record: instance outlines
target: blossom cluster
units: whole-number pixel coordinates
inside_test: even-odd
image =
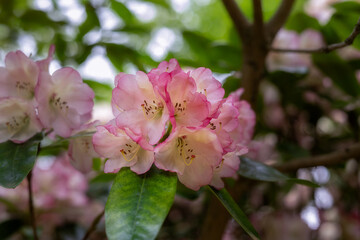
[[[221,177],[232,177],[238,169],[240,161],[238,156],[247,153],[247,145],[252,137],[255,120],[255,114],[247,102],[239,99],[242,93],[241,89],[224,98],[224,90],[219,81],[214,78],[211,70],[202,67],[186,72],[182,69],[174,58],[168,62],[164,61],[155,69],[151,70],[148,74],[138,71],[135,75],[120,73],[115,78],[115,87],[112,93],[112,107],[115,118],[106,124],[97,126],[97,130],[93,137],[94,150],[101,156],[108,159],[105,164],[104,172],[117,172],[123,167],[128,167],[139,175],[148,171],[153,164],[161,169],[177,173],[179,180],[186,186],[196,191],[202,186],[209,184],[221,189],[224,185]]]
[[[78,72],[72,68],[68,67],[62,68],[56,71],[51,75],[49,72],[49,65],[52,59],[55,47],[51,45],[47,59],[35,62],[20,51],[12,52],[8,53],[5,58],[5,67],[0,67],[0,143],[10,140],[16,143],[21,143],[26,141],[40,131],[52,131],[56,134],[62,137],[69,137],[77,129],[90,119],[93,105],[94,93],[90,87],[84,83]]]

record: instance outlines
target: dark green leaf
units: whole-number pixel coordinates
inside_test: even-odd
[[[173,202],[176,189],[177,178],[174,174],[154,169],[142,175],[138,175],[127,168],[123,168],[117,175],[110,192],[105,209],[106,229],[107,235],[109,239],[116,239],[128,240],[137,239],[150,240],[155,238]]]
[[[348,1],[344,2],[339,2],[332,4],[332,7],[336,9],[336,11],[346,13],[351,12],[355,12],[359,14],[360,14],[360,4],[358,2],[352,1]]]
[[[220,190],[218,190],[210,186],[209,187],[210,189],[216,196],[228,211],[231,215],[239,224],[249,235],[252,239],[260,239],[260,238],[257,232],[250,222],[247,217],[244,213],[232,198],[228,192],[224,188]]]
[[[10,219],[0,223],[0,239],[6,239],[21,229],[24,224],[24,222],[20,219]]]
[[[346,93],[354,97],[358,97],[360,94],[360,86],[355,76],[355,74],[350,65],[340,58],[336,53],[333,52],[328,54],[313,54],[313,61],[318,68],[326,75],[331,78],[334,83],[335,84]]]
[[[225,97],[227,97],[231,92],[235,91],[239,88],[240,84],[240,79],[233,76],[229,76],[224,82],[223,87],[225,91]]]
[[[239,171],[238,171],[241,176],[252,179],[256,180],[273,182],[286,180],[289,178],[288,177],[277,170],[271,167],[259,162],[250,160],[249,158],[242,157],[241,160]]]
[[[242,156],[240,167],[238,173],[243,177],[245,177],[251,179],[270,182],[287,181],[293,183],[304,185],[312,187],[319,187],[319,185],[310,181],[302,179],[290,178],[277,170],[276,169],[262,163],[255,161],[250,160],[249,158],[243,157]]]
[[[16,144],[10,141],[5,142],[0,144],[0,185],[7,188],[14,188],[20,184],[25,177],[26,177],[33,167],[36,159],[40,142],[42,138],[42,134],[38,134],[31,139],[24,143],[20,144]]]
[[[123,45],[110,44],[106,44],[106,47],[107,55],[112,63],[120,72],[124,72],[124,64],[128,62],[130,62],[136,65],[141,71],[145,71],[143,66],[141,62],[139,60],[141,56],[140,56],[138,52],[131,48]]]
[[[320,187],[319,185],[313,182],[307,180],[294,178],[290,178],[286,180],[288,181],[286,182],[294,183],[307,186],[315,188]]]

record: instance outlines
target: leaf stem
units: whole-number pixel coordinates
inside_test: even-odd
[[[33,232],[34,240],[38,240],[39,239],[37,234],[37,230],[36,223],[35,214],[33,200],[32,183],[32,172],[31,170],[27,176],[28,184],[28,195],[29,203],[28,201],[29,207],[30,219]]]

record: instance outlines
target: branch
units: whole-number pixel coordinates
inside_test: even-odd
[[[295,53],[303,54],[322,53],[328,53],[334,50],[346,47],[347,46],[352,45],[355,39],[360,33],[360,17],[349,37],[344,41],[340,43],[337,43],[325,46],[320,48],[314,49],[285,49],[271,48],[268,50],[281,53],[290,53],[288,52]]]
[[[278,164],[274,164],[273,167],[283,172],[290,172],[295,171],[301,168],[307,168],[319,166],[329,166],[342,163],[352,158],[360,158],[360,142],[355,144],[342,150],[341,150],[326,154],[313,157],[295,159],[286,163]]]
[[[262,7],[261,0],[253,0],[253,8],[254,22],[254,26],[255,32],[259,35],[263,37],[264,35],[264,24],[263,20]]]
[[[273,38],[274,38],[276,34],[284,24],[288,17],[290,13],[295,0],[283,0],[277,11],[274,15],[269,21],[266,25],[267,32],[269,36],[271,42]]]
[[[103,216],[105,212],[105,210],[104,210],[97,216],[96,216],[92,223],[90,227],[87,231],[84,237],[83,236],[83,240],[84,240],[88,239],[91,234],[96,228],[97,225]]]
[[[30,217],[31,224],[34,238],[34,240],[38,240],[37,231],[35,215],[33,201],[32,183],[32,172],[31,170],[27,176],[28,184],[28,193],[29,197],[28,198]]]
[[[250,24],[246,18],[243,14],[235,1],[236,0],[222,0],[222,1],[232,20],[239,35],[241,39],[244,39],[244,36],[247,34],[247,30],[250,25]]]

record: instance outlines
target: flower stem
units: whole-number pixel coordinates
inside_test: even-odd
[[[38,240],[38,235],[37,235],[35,214],[34,209],[33,200],[32,183],[32,172],[31,170],[27,176],[28,184],[29,206],[30,218],[30,220],[33,232],[34,240]]]
[[[83,240],[84,240],[88,239],[91,234],[96,228],[97,225],[103,216],[105,212],[105,210],[103,210],[93,221],[90,227],[87,231],[84,237],[83,236]]]

